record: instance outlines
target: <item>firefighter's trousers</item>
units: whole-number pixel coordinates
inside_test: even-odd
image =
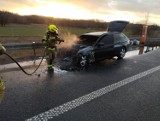
[[[50,49],[52,50],[48,49],[46,51],[46,59],[48,66],[48,68],[53,68],[53,64],[52,63],[55,58],[55,49]]]

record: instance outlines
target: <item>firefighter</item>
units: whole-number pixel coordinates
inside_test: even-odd
[[[4,46],[2,46],[1,42],[0,44],[0,55],[1,55],[6,52],[6,50]]]
[[[54,71],[53,65],[52,63],[55,58],[55,52],[57,48],[56,49],[56,45],[59,41],[59,45],[61,42],[65,42],[59,38],[58,35],[58,27],[57,29],[56,25],[52,24],[48,26],[48,30],[42,40],[42,42],[44,46],[45,49],[46,47],[46,58],[48,66],[48,70]]]
[[[0,75],[0,91],[5,89],[5,85],[3,81],[3,79]],[[0,44],[0,55],[1,55],[6,52],[6,51],[5,47]]]

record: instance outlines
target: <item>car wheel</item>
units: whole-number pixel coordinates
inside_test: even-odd
[[[126,49],[123,47],[122,47],[119,52],[119,53],[118,57],[117,55],[118,59],[123,59],[126,53]]]
[[[86,69],[88,66],[88,57],[85,55],[79,54],[78,57],[78,64],[77,62],[78,67],[80,67],[82,69]]]

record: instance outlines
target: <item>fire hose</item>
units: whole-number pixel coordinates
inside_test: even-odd
[[[26,72],[23,68],[15,59],[5,52],[1,53],[0,54],[3,54],[7,56],[16,63],[21,70],[27,75],[31,75],[35,73],[37,71],[41,64],[45,56],[46,50],[45,48],[44,53],[40,62],[34,71],[31,73]],[[0,91],[3,90],[1,91],[5,90],[5,84],[2,77],[0,75]]]
[[[7,56],[18,65],[19,68],[27,75],[31,75],[35,73],[37,71],[41,64],[45,56],[46,50],[45,48],[42,58],[40,62],[34,71],[31,73],[26,72],[20,64],[11,56],[7,53],[6,54],[6,50],[0,43],[0,47],[1,51],[0,49],[0,55],[3,54]],[[61,42],[64,42],[64,40],[58,40],[60,45]]]
[[[19,68],[27,75],[32,75],[33,74],[37,71],[41,64],[45,56],[46,50],[45,48],[41,61],[40,62],[34,71],[31,73],[26,72],[23,68],[15,59],[5,52],[3,54],[7,56],[18,65]]]

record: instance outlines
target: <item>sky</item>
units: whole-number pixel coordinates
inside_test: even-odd
[[[119,20],[124,20],[128,21],[132,23],[146,23],[147,19],[148,14],[149,15],[148,20],[148,24],[155,24],[160,25],[160,0],[0,0],[0,10],[5,10],[23,15],[38,15],[49,16],[57,18],[81,19],[91,19],[105,21],[110,22],[108,21]]]

